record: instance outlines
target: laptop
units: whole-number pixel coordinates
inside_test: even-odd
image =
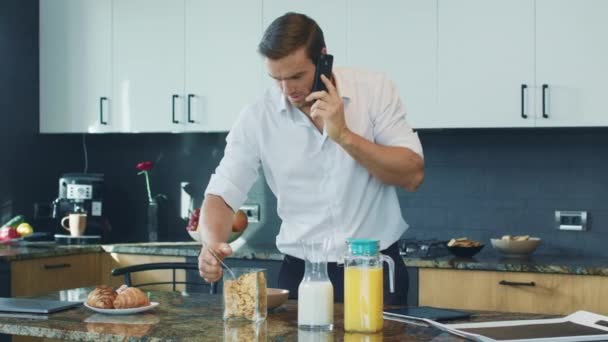
[[[420,318],[429,319],[435,321],[444,321],[460,319],[465,319],[470,318],[471,314],[466,312],[449,309],[438,308],[426,306],[422,306],[420,307],[411,307],[395,309],[390,309],[384,310],[384,314],[391,316],[407,318],[408,317]]]
[[[82,302],[51,300],[28,298],[12,298],[0,297],[0,312],[36,313],[43,314],[47,314],[65,310],[81,305],[82,305]]]

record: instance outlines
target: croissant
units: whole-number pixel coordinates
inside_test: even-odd
[[[110,287],[103,285],[97,287],[92,291],[88,295],[86,303],[90,306],[98,308],[109,309],[113,308],[113,303],[116,297],[117,297],[117,293]]]
[[[139,289],[134,287],[129,287],[123,290],[118,294],[114,300],[113,305],[115,309],[133,308],[138,307],[146,306],[150,305],[150,301],[145,293]]]

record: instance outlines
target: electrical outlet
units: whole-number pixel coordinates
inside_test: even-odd
[[[556,228],[560,230],[581,231],[587,230],[587,220],[588,218],[587,211],[555,211],[555,218]]]
[[[249,223],[255,223],[260,221],[260,207],[257,203],[252,205],[244,205],[239,208],[241,210],[246,213],[248,220]]]

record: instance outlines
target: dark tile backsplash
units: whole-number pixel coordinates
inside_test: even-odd
[[[426,181],[417,193],[400,192],[403,214],[411,227],[405,237],[445,239],[460,236],[466,236],[488,242],[491,237],[497,237],[507,234],[527,234],[539,236],[544,240],[538,253],[563,253],[586,255],[608,255],[602,241],[608,236],[608,130],[604,128],[579,129],[510,129],[421,132],[426,159]],[[590,230],[586,232],[557,231],[554,226],[554,210],[588,210],[590,217]]]
[[[540,236],[544,240],[539,252],[594,256],[608,256],[605,242],[608,236],[608,128],[592,129],[513,129],[424,131],[420,133],[426,156],[426,179],[419,191],[414,193],[399,192],[403,214],[411,227],[405,236],[421,238],[448,238],[462,236],[484,240],[505,234],[530,234]],[[223,153],[225,134],[114,134],[85,136],[78,134],[38,135],[38,2],[34,0],[7,0],[0,2],[0,49],[2,56],[0,67],[0,168],[0,216],[19,213],[32,217],[34,202],[51,202],[56,197],[58,177],[63,173],[84,171],[83,141],[88,151],[88,171],[104,173],[106,178],[105,209],[113,228],[106,240],[112,242],[143,241],[146,235],[143,226],[146,196],[143,176],[136,176],[135,164],[146,159],[157,163],[152,173],[152,191],[168,195],[167,212],[170,221],[166,232],[167,240],[189,240],[179,215],[180,181],[192,182],[202,191]],[[262,225],[270,227],[266,238],[271,246],[279,220],[276,216],[276,200],[261,180],[250,193],[254,202],[262,204]],[[553,216],[555,210],[589,210],[591,230],[581,233],[554,230]],[[43,231],[57,231],[53,223],[41,221],[36,228]]]

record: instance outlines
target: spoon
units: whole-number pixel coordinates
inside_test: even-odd
[[[230,276],[234,279],[236,279],[236,275],[235,274],[231,269],[231,268],[226,265],[218,256],[213,249],[209,247],[209,246],[206,242],[202,241],[201,240],[202,245],[208,249],[209,251],[220,264],[229,272]]]

